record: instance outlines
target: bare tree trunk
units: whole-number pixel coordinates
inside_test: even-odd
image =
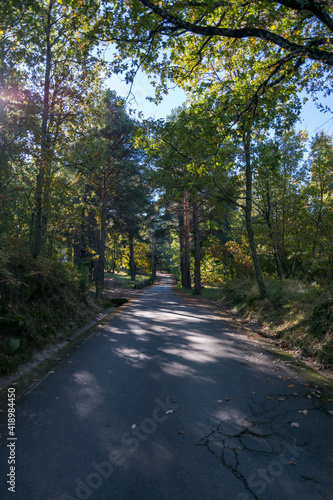
[[[152,231],[151,244],[151,266],[152,270],[151,275],[151,280],[154,284],[154,282],[156,279],[156,270],[155,255],[155,251],[156,243],[154,234]]]
[[[178,214],[179,227],[178,228],[179,241],[180,253],[180,260],[179,262],[180,266],[181,282],[181,286],[184,287],[185,285],[185,274],[184,253],[184,223],[183,208],[181,208],[181,210]]]
[[[95,279],[96,291],[96,296],[101,297],[104,286],[104,278],[105,256],[106,225],[107,215],[108,193],[108,180],[109,174],[108,169],[105,169],[104,173],[102,193],[101,218],[100,216],[100,231],[99,252],[99,256],[97,266]]]
[[[136,273],[134,257],[134,239],[132,235],[130,233],[129,238],[129,245],[130,251],[129,258],[130,256],[129,263],[129,268],[130,272],[131,280],[134,281],[136,277]]]
[[[267,291],[265,285],[257,252],[252,221],[252,174],[250,150],[251,139],[250,138],[250,131],[243,131],[243,145],[245,158],[246,178],[246,190],[245,213],[245,219],[247,232],[251,255],[256,280],[259,288],[261,298],[267,297]]]
[[[278,250],[278,246],[276,240],[272,223],[272,213],[271,200],[270,193],[269,184],[267,181],[266,192],[267,209],[265,212],[265,217],[266,221],[269,231],[269,237],[271,241],[275,263],[277,275],[280,280],[283,280],[283,271],[279,254]]]
[[[194,292],[197,296],[201,294],[201,272],[200,265],[201,261],[200,250],[200,240],[199,217],[199,213],[198,204],[199,203],[195,202],[192,204],[193,208],[193,230],[194,252],[195,263],[194,274]]]
[[[52,15],[51,15],[54,2],[51,0],[48,5],[47,16],[45,25],[46,45],[46,57],[45,68],[44,87],[43,106],[41,130],[41,154],[36,186],[35,199],[35,208],[34,213],[35,217],[34,224],[34,237],[32,254],[35,259],[40,255],[43,237],[46,231],[46,220],[43,213],[43,199],[45,196],[44,190],[48,188],[45,185],[45,178],[50,160],[50,145],[48,129],[49,117],[50,80],[51,76],[51,66],[52,62],[51,45],[51,39]]]
[[[183,212],[184,221],[183,225],[184,231],[184,289],[191,289],[190,261],[190,241],[189,218],[189,199],[188,194],[185,190],[184,197],[184,214]]]

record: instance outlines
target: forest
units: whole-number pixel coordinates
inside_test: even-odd
[[[103,296],[105,278],[126,272],[134,282],[137,275],[146,276],[146,283],[154,283],[157,271],[172,273],[181,289],[202,297],[260,324],[264,334],[327,367],[333,363],[333,204],[333,137],[320,129],[312,136],[300,128],[298,120],[305,100],[314,98],[323,112],[323,121],[332,115],[328,105],[333,75],[333,11],[330,0],[235,1],[65,0],[6,0],[0,9],[0,373],[9,373],[36,350],[67,335],[107,302]],[[132,112],[125,98],[106,86],[109,75],[120,74],[131,87],[139,70],[146,72],[155,89],[154,102],[158,104],[174,85],[186,92],[186,102],[164,119],[147,119]],[[107,59],[104,52],[110,47],[114,57]]]

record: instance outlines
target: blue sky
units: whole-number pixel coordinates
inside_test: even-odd
[[[129,107],[142,112],[145,118],[152,117],[156,119],[160,118],[164,118],[170,114],[173,109],[181,105],[185,99],[185,94],[179,89],[170,90],[169,94],[165,96],[161,104],[157,106],[150,102],[145,97],[154,95],[154,90],[150,84],[147,77],[144,73],[140,72],[136,77],[132,89],[133,95],[129,96],[130,86],[125,83],[120,76],[116,75],[112,76],[107,82],[108,87],[116,91],[119,96],[126,98],[128,96],[128,102]],[[317,109],[310,96],[308,102],[302,106],[301,120],[298,124],[298,128],[306,128],[310,136],[321,129],[333,135],[333,113],[324,113]],[[332,96],[321,101],[323,105],[327,105],[333,107]]]

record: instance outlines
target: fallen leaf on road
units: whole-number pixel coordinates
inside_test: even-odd
[[[293,384],[288,385],[289,388],[292,388],[296,386]]]
[[[175,413],[174,412],[174,409],[171,409],[166,411],[166,415],[171,414]]]
[[[72,363],[71,359],[69,362],[68,360],[68,364],[71,364]]]
[[[328,413],[331,415],[333,415],[333,411],[329,410]]]
[[[183,435],[184,433],[184,431],[178,431],[178,434]]]
[[[222,400],[217,400],[218,403],[222,403]]]
[[[280,401],[285,402],[286,401],[285,398],[284,398],[281,397],[277,399]]]
[[[56,361],[61,361],[61,358],[57,357],[59,358],[55,358]]]
[[[245,365],[245,362],[239,362],[240,365]]]
[[[291,461],[292,462],[288,462],[288,465],[296,465],[296,463]]]
[[[299,428],[299,423],[295,422],[291,422],[291,426],[297,428]]]
[[[136,424],[134,424],[130,427],[133,429],[137,428],[136,427]]]
[[[225,399],[226,401],[230,401],[230,397],[226,397]]]
[[[293,392],[294,397],[295,396],[298,396],[298,393],[297,392]]]
[[[266,399],[272,399],[272,397],[271,396],[267,396]]]
[[[172,403],[176,403],[177,401],[178,400],[174,399],[173,398]]]
[[[298,410],[298,413],[303,413],[301,414],[307,415],[308,414],[308,410]]]

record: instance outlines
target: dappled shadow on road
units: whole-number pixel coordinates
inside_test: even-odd
[[[174,500],[262,499],[329,498],[329,490],[322,484],[325,473],[319,459],[326,434],[321,426],[314,426],[317,416],[312,399],[306,397],[307,387],[281,362],[275,361],[251,338],[234,329],[211,310],[199,305],[187,305],[171,290],[167,279],[143,292],[108,324],[100,326],[65,362],[60,363],[51,383],[53,388],[44,408],[39,407],[34,414],[26,415],[26,423],[40,463],[49,473],[40,478],[40,494],[26,498],[57,500],[88,498],[92,500],[132,500],[139,498]],[[22,451],[21,460],[24,464],[26,492],[34,489],[28,450]],[[49,422],[53,414],[58,422],[56,435]],[[52,449],[53,464],[47,464],[48,452]],[[66,383],[57,383],[57,373],[65,377]],[[321,414],[323,425],[331,416]],[[42,424],[42,443],[38,442]]]
[[[170,291],[166,293],[162,284],[147,291],[120,317],[103,328],[98,335],[105,337],[104,352],[109,358],[113,376],[122,372],[123,401],[117,402],[122,414],[125,406],[130,417],[112,429],[111,433],[101,432],[100,443],[107,453],[111,447],[121,454],[124,461],[118,472],[131,482],[128,476],[129,472],[150,482],[161,481],[161,469],[170,468],[181,449],[182,459],[177,466],[184,474],[189,474],[192,466],[200,476],[198,463],[209,464],[215,470],[212,460],[219,464],[219,481],[208,474],[217,494],[216,498],[222,498],[221,477],[233,484],[227,498],[237,498],[237,493],[250,495],[244,498],[260,498],[274,484],[272,498],[294,498],[295,487],[301,496],[310,486],[296,476],[291,465],[303,460],[307,444],[303,431],[302,435],[296,432],[301,410],[307,412],[313,410],[310,399],[299,401],[305,391],[302,383],[281,363],[276,363],[252,340],[232,329],[215,314],[199,305],[195,308],[188,307]],[[158,397],[167,397],[170,412],[167,424],[152,424],[153,433],[145,432],[139,420],[152,420],[151,403]],[[121,440],[121,428],[138,444],[140,460],[129,443],[130,439]],[[157,498],[176,498],[164,482]],[[314,462],[311,474],[320,476],[319,468]],[[303,418],[302,425],[309,430],[307,423]],[[134,434],[133,429],[140,430],[141,434]],[[195,455],[197,464],[192,463]]]

